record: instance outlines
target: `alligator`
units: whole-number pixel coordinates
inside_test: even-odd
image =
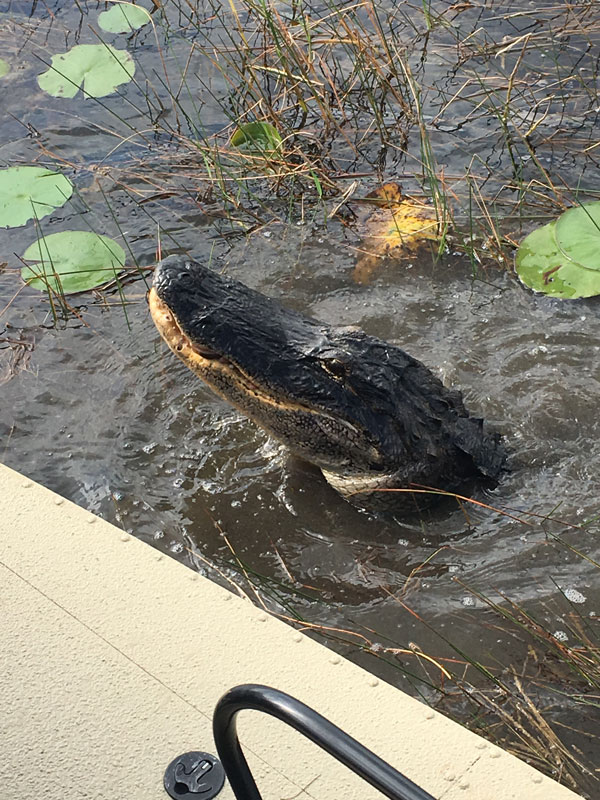
[[[311,319],[248,287],[197,262],[172,255],[158,264],[149,296],[150,312],[159,332],[173,352],[212,389],[301,458],[318,466],[329,483],[344,497],[359,506],[378,509],[394,498],[394,508],[423,507],[421,500],[432,491],[451,494],[474,479],[496,484],[507,456],[499,434],[488,430],[482,419],[468,415],[459,392],[448,388],[423,364],[399,348],[353,327],[337,327]]]

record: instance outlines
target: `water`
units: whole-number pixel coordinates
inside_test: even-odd
[[[168,171],[171,157],[179,166],[173,182],[194,186],[194,167],[179,160],[177,141],[150,133],[123,142],[119,137],[149,126],[141,84],[99,103],[51,100],[36,88],[37,57],[71,45],[66,29],[78,29],[81,41],[90,41],[96,5],[88,2],[83,20],[71,4],[55,2],[53,23],[43,9],[15,1],[0,19],[0,32],[13,64],[9,87],[0,100],[0,158],[4,165],[37,161],[41,146],[67,160],[64,168],[79,188],[74,201],[42,222],[44,232],[85,226],[130,243],[140,266],[154,264],[159,223],[163,248],[181,248],[297,309],[328,322],[359,325],[369,333],[398,344],[432,368],[447,384],[462,388],[467,406],[505,435],[510,467],[496,489],[475,494],[480,503],[513,510],[500,514],[482,505],[441,504],[417,519],[375,518],[346,504],[314,469],[290,457],[286,450],[212,394],[166,350],[151,322],[142,280],[126,286],[126,314],[116,296],[99,303],[92,295],[74,298],[79,310],[67,323],[55,324],[43,297],[20,284],[16,257],[35,238],[34,226],[0,232],[8,271],[0,275],[0,372],[0,456],[4,462],[225,585],[247,585],[248,572],[273,611],[350,632],[342,638],[367,646],[365,652],[328,638],[328,642],[406,690],[428,692],[393,666],[400,662],[422,678],[426,676],[416,658],[382,651],[415,646],[432,655],[449,653],[438,632],[484,663],[524,659],[524,647],[467,587],[497,598],[496,591],[524,606],[560,639],[567,635],[565,621],[575,605],[582,619],[597,626],[600,598],[596,566],[551,538],[560,534],[574,547],[598,561],[597,525],[582,525],[598,515],[598,476],[600,472],[600,322],[598,299],[562,303],[528,293],[509,272],[493,268],[475,281],[465,255],[449,255],[436,264],[428,252],[403,260],[385,259],[370,284],[358,286],[352,279],[359,233],[333,219],[325,230],[321,219],[275,223],[244,238],[220,235],[218,204],[185,194],[164,198],[160,186],[142,207],[118,180],[124,166]],[[490,140],[483,151],[489,116],[450,136],[434,132],[439,161],[458,174],[477,147],[483,164],[506,164],[508,157]],[[226,122],[213,93],[225,89],[203,53],[193,53],[198,70],[190,71],[190,98],[196,93],[206,128],[218,130]],[[154,37],[143,32],[130,48],[148,77],[159,74]],[[444,57],[428,66],[430,76],[442,74],[450,92],[456,80]],[[558,164],[570,158],[572,143],[552,144],[552,156]],[[521,515],[521,510],[551,516],[565,523]],[[586,119],[586,110],[574,107],[569,120]],[[180,59],[190,43],[182,34]]]

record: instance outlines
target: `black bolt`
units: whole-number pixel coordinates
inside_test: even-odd
[[[196,751],[183,754],[174,759],[166,769],[164,777],[164,788],[173,800],[210,800],[220,792],[224,784],[225,776],[224,770],[219,760],[214,756],[205,752]]]

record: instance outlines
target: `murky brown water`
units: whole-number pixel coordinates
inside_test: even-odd
[[[476,660],[506,663],[507,646],[520,658],[521,648],[491,624],[489,612],[457,580],[490,593],[495,589],[534,610],[550,630],[565,631],[569,605],[558,590],[568,590],[582,618],[593,623],[600,610],[598,568],[551,540],[536,519],[528,526],[482,507],[439,506],[420,519],[373,518],[343,502],[314,470],[290,458],[284,449],[210,393],[166,349],[150,321],[141,281],[127,287],[126,315],[116,296],[111,307],[91,302],[66,324],[54,325],[46,302],[10,271],[0,275],[0,355],[1,361],[0,458],[9,465],[220,581],[242,581],[243,568],[251,571],[271,607],[316,623],[363,633],[370,642],[406,648],[410,642],[433,654],[445,646],[398,603],[399,598]],[[109,167],[120,159],[169,157],[163,145],[138,140],[114,152],[114,132],[144,125],[140,88],[130,87],[131,106],[118,97],[82,104],[47,99],[35,85],[39,54],[64,49],[65,30],[80,14],[56,1],[57,22],[50,26],[42,8],[29,20],[30,3],[14,1],[0,19],[0,34],[15,67],[0,101],[0,159],[3,165],[36,161],[40,143],[78,166],[68,173],[78,184],[80,196],[41,224],[45,232],[86,226],[128,241],[141,265],[154,263],[157,223],[161,223],[163,248],[179,247],[295,308],[332,323],[361,325],[366,331],[400,345],[464,392],[466,404],[505,434],[511,467],[496,490],[476,495],[483,503],[548,514],[577,525],[597,516],[600,466],[600,306],[597,300],[562,302],[531,295],[509,273],[491,270],[483,280],[474,280],[465,255],[450,255],[438,264],[426,253],[409,261],[387,261],[367,287],[352,282],[357,236],[337,223],[273,224],[243,240],[218,238],[205,209],[183,199],[157,200],[140,208],[112,181]],[[506,157],[489,138],[487,119],[453,137],[437,132],[438,159],[458,174],[475,150],[504,164]],[[600,555],[597,524],[575,530],[555,522],[545,526],[597,560]],[[36,232],[30,227],[0,232],[3,257],[12,269]],[[353,652],[354,657],[403,687],[410,680],[380,659]],[[150,76],[156,59],[153,37],[143,34],[133,52]],[[225,123],[213,100],[205,94],[204,118],[217,129]],[[85,42],[96,5],[88,3],[81,36]],[[567,147],[551,151],[558,164],[570,156]],[[105,174],[89,170],[108,155]],[[109,214],[100,186],[113,199]],[[417,674],[420,667],[409,658],[404,662]],[[552,599],[563,612],[547,610]],[[203,83],[218,79],[204,72]]]

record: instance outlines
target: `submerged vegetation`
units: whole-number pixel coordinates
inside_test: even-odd
[[[36,77],[41,89],[56,97],[75,98],[81,89],[86,102],[118,93],[139,119],[133,126],[115,105],[100,104],[104,112],[95,124],[114,138],[113,147],[98,166],[87,162],[84,172],[111,180],[139,207],[156,197],[206,204],[240,236],[281,220],[341,223],[351,228],[356,206],[372,188],[393,177],[432,204],[438,223],[434,255],[456,247],[468,255],[474,273],[496,264],[511,269],[514,247],[538,220],[599,196],[593,177],[598,151],[593,128],[600,112],[594,54],[599,25],[591,3],[505,11],[503,2],[494,2],[490,19],[482,6],[441,2],[414,8],[406,1],[388,9],[368,0],[354,5],[255,2],[228,4],[131,3],[118,1],[99,14],[87,7],[81,26],[96,43],[77,43],[64,53],[35,54],[48,68]],[[558,276],[535,278],[525,255],[518,270],[528,287],[560,297],[590,296],[599,290],[596,266],[568,259],[568,291],[558,291]],[[127,33],[134,44],[140,28],[151,31],[157,57],[151,60],[143,48],[122,49]],[[547,260],[549,238],[535,233],[525,248]],[[80,172],[82,164],[47,150],[44,161]],[[390,248],[370,242],[366,249],[374,259],[385,257]],[[205,107],[221,115],[222,125],[205,127]],[[121,149],[132,155],[120,167],[110,162]],[[569,218],[575,230],[583,215]],[[20,22],[30,30],[35,21]]]
[[[60,327],[82,317],[78,302],[121,310],[142,299],[146,272],[162,254],[198,251],[208,260],[234,243],[289,226],[310,226],[315,237],[328,236],[348,253],[347,281],[363,287],[385,274],[390,265],[410,266],[417,246],[429,254],[433,271],[453,254],[467,278],[487,282],[508,271],[515,291],[534,290],[560,298],[585,297],[600,293],[599,187],[600,131],[600,12],[597,2],[393,2],[268,2],[264,0],[155,0],[138,3],[30,3],[9,1],[9,10],[0,14],[2,92],[27,91],[53,121],[47,132],[43,113],[14,120],[9,146],[0,150],[0,227],[10,227],[3,240],[8,303],[42,290],[44,322]],[[482,583],[463,587],[474,604],[470,637],[479,625],[504,632],[514,646],[511,655],[470,651],[469,637],[440,627],[411,610],[411,598],[444,546],[411,572],[404,585],[381,590],[398,603],[398,613],[439,634],[439,651],[425,652],[414,642],[391,641],[358,621],[352,630],[303,619],[302,603],[328,603],[281,564],[284,581],[261,575],[239,557],[224,534],[232,559],[208,564],[211,573],[307,630],[313,630],[393,681],[400,670],[420,696],[580,791],[593,793],[600,775],[593,753],[600,730],[586,716],[600,705],[600,641],[597,618],[579,613],[577,597],[557,590],[562,609],[528,608]],[[597,520],[561,521],[552,513],[514,512],[515,527],[534,528],[546,547],[561,550],[596,571],[598,565],[573,535],[597,529]],[[80,150],[69,149],[68,129],[81,129]],[[109,286],[81,298],[64,296],[105,285]],[[551,627],[556,615],[563,617],[565,631]],[[62,22],[65,8],[79,23]],[[23,345],[7,332],[8,346]],[[205,557],[191,547],[194,564]]]

